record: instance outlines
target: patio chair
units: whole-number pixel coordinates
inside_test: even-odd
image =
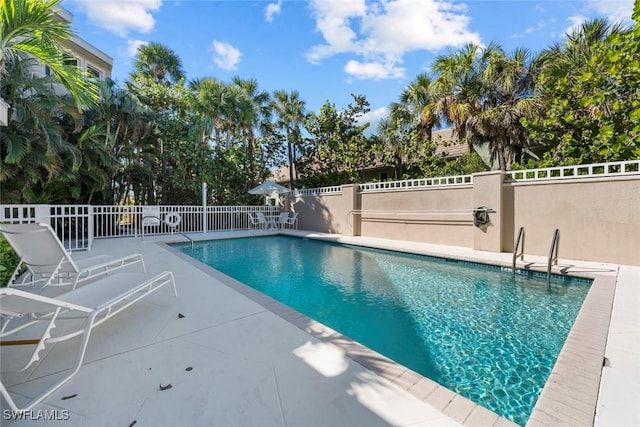
[[[0,380],[0,392],[13,411],[29,410],[48,397],[73,377],[79,370],[83,362],[88,342],[92,329],[156,290],[169,283],[173,286],[173,293],[177,298],[177,290],[172,272],[164,272],[154,276],[142,273],[124,273],[120,272],[97,281],[51,298],[12,288],[0,288],[0,313],[4,322],[0,331],[0,339],[22,331],[41,334],[40,338],[8,341],[0,341],[1,346],[11,346],[34,345],[35,347],[25,366],[15,372],[22,372],[40,360],[40,353],[53,344],[71,339],[80,335],[81,341],[74,341],[78,348],[71,372],[58,381],[20,409],[9,393],[5,385]],[[17,322],[17,325],[9,329],[9,325]]]
[[[280,229],[284,229],[285,226],[287,222],[289,216],[288,212],[281,212],[278,218],[277,225]]]
[[[258,222],[264,226],[262,226],[265,230],[267,227],[269,222],[263,212],[256,212],[256,217]]]
[[[267,223],[266,219],[262,213],[256,213],[256,217],[254,219],[254,217],[251,213],[247,213],[250,219],[250,221],[254,228],[258,228],[258,227],[263,229],[266,228]]]
[[[286,222],[285,225],[288,225],[292,227],[295,226],[296,230],[298,227],[297,219],[299,214],[298,212],[294,212],[290,217],[288,217]]]
[[[79,261],[75,261],[64,247],[51,227],[47,224],[31,223],[25,224],[0,224],[0,231],[21,259],[9,281],[8,286],[61,286],[72,285],[73,290],[81,283],[99,276],[107,274],[121,268],[140,263],[144,272],[146,271],[142,254],[131,254],[121,258],[115,258],[104,255],[91,257]],[[23,263],[27,270],[22,276],[18,277]]]

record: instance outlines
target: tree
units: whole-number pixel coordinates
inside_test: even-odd
[[[231,98],[232,94],[228,85],[214,78],[208,77],[194,80],[189,84],[192,91],[192,99],[191,103],[193,111],[201,120],[200,124],[202,127],[202,141],[205,142],[210,138],[211,130],[213,130],[215,143],[218,147],[222,145],[222,130],[231,128],[229,121],[233,111],[234,102]]]
[[[305,103],[301,98],[299,92],[294,90],[289,93],[283,90],[274,91],[273,99],[270,106],[277,116],[275,127],[280,130],[284,130],[287,144],[287,154],[289,169],[289,189],[295,188],[295,176],[296,146],[300,143],[301,133],[301,129],[306,115],[305,108]]]
[[[482,97],[487,92],[481,77],[487,65],[489,58],[497,47],[494,43],[484,48],[472,43],[470,43],[457,51],[447,55],[437,57],[432,68],[437,76],[434,84],[435,100],[435,109],[444,122],[451,124],[457,137],[463,139],[466,135],[466,127],[468,119],[482,110]]]
[[[468,118],[466,125],[466,138],[468,142],[475,144],[488,143],[493,158],[497,158],[500,170],[507,170],[513,162],[529,144],[528,133],[522,124],[521,120],[537,116],[540,110],[539,98],[534,93],[534,84],[540,69],[542,62],[541,58],[532,54],[528,49],[520,48],[515,50],[510,54],[505,54],[500,48],[493,51],[481,76],[482,84],[488,91],[482,95],[483,108]]]
[[[69,97],[62,97],[56,94],[51,85],[53,79],[34,76],[31,71],[36,59],[17,56],[6,58],[5,67],[5,77],[0,88],[0,96],[12,105],[12,117],[7,127],[0,132],[0,187],[2,200],[16,199],[22,202],[35,202],[37,197],[49,199],[49,195],[37,195],[45,182],[58,178],[71,179],[71,168],[63,169],[70,164],[63,159],[74,156],[74,148],[67,140],[59,120],[65,114],[65,110],[71,111],[73,107]]]
[[[241,138],[243,139],[246,155],[245,159],[247,163],[246,166],[252,176],[249,182],[251,185],[255,184],[261,173],[256,170],[255,159],[257,146],[256,137],[256,131],[269,114],[269,103],[270,97],[268,92],[259,90],[257,80],[253,79],[245,79],[235,76],[232,81],[232,87],[236,89],[235,105],[236,107],[234,121],[239,128]]]
[[[465,138],[471,149],[475,145],[489,144],[492,155],[498,159],[500,169],[506,170],[514,159],[528,144],[528,135],[521,123],[522,118],[532,117],[537,113],[538,99],[534,93],[534,84],[543,60],[522,47],[507,55],[498,44],[493,43],[484,48],[471,44],[448,56],[438,57],[433,68],[439,73],[435,83],[437,100],[434,107],[454,128],[459,138]]]
[[[310,136],[303,148],[302,155],[299,160],[300,168],[300,179],[306,185],[334,185],[338,182],[347,182],[352,183],[361,182],[363,173],[367,167],[371,166],[375,158],[375,140],[365,136],[364,131],[369,124],[358,124],[358,120],[369,110],[369,104],[364,95],[352,95],[354,102],[341,112],[337,111],[334,105],[327,101],[320,110],[318,114],[310,113],[307,118],[305,126]]]
[[[398,102],[391,105],[391,110],[392,122],[394,126],[414,128],[418,131],[419,135],[422,140],[431,140],[432,129],[440,124],[440,119],[436,110],[434,88],[434,83],[428,75],[423,73],[418,75],[401,93]]]
[[[635,25],[629,29],[600,20],[588,21],[568,36],[564,45],[555,46],[547,53],[549,60],[538,81],[538,85],[544,97],[544,114],[539,118],[523,121],[532,138],[551,149],[544,156],[541,166],[592,163],[632,159],[640,157],[640,67],[640,42],[639,5],[636,1],[634,17]]]
[[[68,24],[55,18],[55,10],[61,0],[0,0],[0,78],[6,78],[6,69],[7,61],[14,60],[18,57],[33,57],[50,69],[53,75],[70,93],[79,109],[84,110],[97,102],[97,87],[74,65],[65,65],[65,50],[61,44],[72,37],[73,33]]]
[[[163,84],[176,83],[184,78],[184,73],[181,60],[173,50],[167,46],[157,42],[152,42],[139,47],[134,62],[134,75]]]

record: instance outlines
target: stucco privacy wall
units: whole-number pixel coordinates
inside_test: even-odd
[[[521,226],[525,226],[525,254],[548,256],[554,229],[560,229],[559,257],[572,259],[596,261],[633,265],[640,265],[640,176],[583,179],[559,181],[504,184],[506,216],[513,216],[513,229],[504,231],[504,250],[513,251],[513,235]]]
[[[301,229],[329,233],[335,233],[347,235],[357,235],[358,229],[354,230],[349,212],[357,208],[356,193],[356,189],[354,185],[343,185],[341,193],[336,193],[313,195],[304,195],[290,196],[284,205],[290,204],[291,210],[299,213],[298,222],[298,227]]]
[[[525,255],[548,255],[554,230],[560,229],[558,252],[560,258],[634,265],[640,265],[640,175],[504,183],[504,175],[499,172],[474,175],[472,185],[359,192],[354,185],[342,186],[342,193],[296,196],[289,199],[292,210],[300,213],[299,228],[308,230],[466,247],[497,252],[512,252],[515,236],[519,227],[525,226]],[[470,210],[480,206],[492,208],[489,225],[482,228],[474,227]],[[467,209],[465,214],[454,214],[453,210]],[[362,216],[349,214],[355,210],[362,210]],[[416,211],[425,212],[421,216]],[[388,211],[383,213],[370,211]]]
[[[361,194],[361,236],[404,240],[467,247],[473,247],[474,228],[472,216],[468,213],[460,213],[459,210],[468,210],[473,204],[473,187],[468,185],[463,187],[430,189],[414,189],[387,191],[365,192]],[[383,213],[379,211],[388,211]]]

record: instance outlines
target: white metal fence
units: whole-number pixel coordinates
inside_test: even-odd
[[[22,223],[27,222],[41,222],[50,224],[67,249],[72,250],[90,250],[94,238],[123,237],[135,237],[143,235],[154,235],[174,233],[188,233],[210,231],[242,230],[252,228],[248,213],[264,212],[267,216],[279,213],[279,206],[207,206],[205,211],[202,206],[102,206],[80,205],[0,205],[0,222]]]

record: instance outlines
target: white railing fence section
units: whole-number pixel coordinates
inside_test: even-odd
[[[458,176],[437,177],[394,181],[384,181],[359,184],[358,188],[360,192],[376,191],[399,190],[426,188],[449,186],[473,185],[473,175],[460,175]]]
[[[92,206],[88,205],[0,205],[0,222],[22,223],[31,222],[41,222],[50,224],[67,249],[70,250],[84,250],[91,247],[94,236],[87,231],[93,228]]]
[[[250,229],[251,225],[248,213],[264,212],[267,216],[279,213],[279,206],[206,206],[206,219],[207,229],[203,231],[204,210],[203,206],[116,206],[66,205],[1,205],[0,210],[0,222],[22,223],[27,222],[43,222],[51,225],[68,250],[86,250],[91,248],[94,238],[133,237],[144,235],[155,235],[175,233],[188,233],[208,231],[224,231]],[[175,225],[176,213],[179,217],[179,223]]]
[[[567,166],[562,166],[545,168],[509,171],[505,173],[505,180],[510,181],[540,181],[566,179],[592,178],[618,176],[633,175],[640,174],[640,160],[634,160],[630,161],[624,161],[605,163],[590,164]]]

